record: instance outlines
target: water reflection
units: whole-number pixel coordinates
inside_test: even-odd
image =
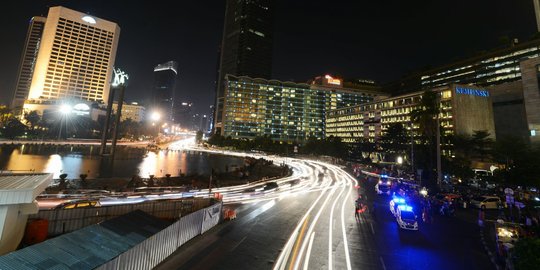
[[[242,158],[213,155],[206,153],[164,150],[157,152],[147,152],[143,149],[124,147],[119,147],[115,161],[99,157],[99,147],[77,145],[67,146],[25,145],[19,146],[5,145],[0,147],[0,169],[12,171],[29,171],[53,173],[56,179],[60,174],[67,173],[69,179],[78,178],[80,174],[87,174],[89,178],[106,177],[130,177],[137,174],[144,178],[153,175],[160,177],[170,174],[174,176],[181,174],[200,174],[209,175],[212,169],[219,171],[225,171],[225,166],[243,166]]]

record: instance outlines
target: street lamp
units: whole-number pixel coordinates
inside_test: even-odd
[[[156,111],[152,113],[151,116],[151,120],[154,121],[159,121],[159,120],[161,117],[160,113]]]
[[[403,158],[400,156],[398,156],[397,158],[397,162],[400,166],[403,162]]]
[[[59,109],[60,115],[60,125],[59,129],[58,140],[62,139],[61,138],[62,125],[62,121],[64,118],[66,122],[65,127],[66,125],[66,137],[67,135],[67,116],[72,112],[72,108],[70,105],[66,104],[62,104]]]
[[[158,111],[154,111],[150,116],[150,118],[153,122],[152,125],[155,126],[156,126],[156,138],[159,134],[159,130],[160,128],[159,123],[155,123],[158,122],[160,120],[161,116],[161,115]]]

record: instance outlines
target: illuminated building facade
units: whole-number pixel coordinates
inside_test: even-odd
[[[440,67],[408,76],[386,86],[387,90],[395,94],[405,93],[422,89],[430,89],[454,83],[461,84],[470,84],[485,87],[520,80],[522,74],[520,66],[520,62],[524,60],[540,56],[540,38],[519,44],[516,44],[511,47],[496,50]]]
[[[400,123],[408,130],[412,129],[415,135],[419,135],[419,125],[411,123],[410,113],[419,107],[423,91],[420,91],[355,106],[328,111],[326,122],[326,136],[332,136],[340,137],[345,143],[353,143],[365,140],[375,143],[392,123]],[[441,112],[439,116],[443,134],[452,135],[450,134],[471,135],[477,130],[486,130],[494,137],[495,132],[491,96],[488,90],[470,86],[452,85],[433,89],[439,97]]]
[[[270,79],[272,70],[273,28],[273,9],[271,0],[227,0],[223,33],[216,91],[216,110],[215,123],[214,127],[217,133],[221,133],[223,123],[218,120],[223,118],[223,114],[225,93],[225,76],[228,74],[236,76],[247,76],[255,78],[261,78]]]
[[[304,83],[283,82],[276,80],[256,79],[248,77],[227,75],[226,78],[223,119],[217,119],[223,123],[221,135],[236,138],[243,138],[252,139],[258,136],[268,136],[275,141],[288,142],[302,142],[313,136],[320,139],[325,137],[325,114],[329,110],[373,101],[375,97],[381,96],[381,92],[376,91],[371,88],[367,89],[356,89],[344,88],[340,80],[325,75],[320,85],[316,80],[310,84]]]
[[[178,63],[174,61],[169,61],[162,64],[157,65],[154,69],[155,80],[154,81],[153,102],[153,106],[152,110],[158,111],[161,115],[161,119],[164,121],[172,122],[176,120],[174,117],[173,111],[176,85],[178,73]]]
[[[34,103],[40,100],[76,100],[93,101],[101,103],[107,102],[120,30],[117,24],[103,19],[62,7],[50,7],[44,29],[28,98],[25,103]]]
[[[496,131],[497,138],[508,137],[518,137],[526,140],[530,142],[540,142],[540,57],[523,60],[520,63],[521,79],[516,81],[487,87],[492,94]]]
[[[46,20],[46,17],[35,16],[30,21],[29,26],[21,59],[16,87],[15,89],[13,98],[11,104],[11,108],[21,109],[29,93],[40,44]]]
[[[130,119],[134,122],[143,122],[145,119],[146,114],[146,110],[144,106],[140,105],[136,102],[132,102],[130,103],[123,103],[122,107],[121,116],[120,120],[123,121]],[[117,111],[117,109],[118,105],[116,101],[113,104],[113,111]]]

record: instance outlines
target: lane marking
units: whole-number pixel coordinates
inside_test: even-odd
[[[315,232],[312,232],[309,243],[308,248],[305,259],[304,264],[304,270],[308,270],[309,261],[311,252],[312,246],[314,240]]]
[[[238,247],[247,237],[248,236],[244,236],[231,250],[232,251]]]
[[[351,195],[350,195],[353,188],[352,186],[349,187],[347,195],[343,201],[341,215],[341,220],[343,239],[344,247],[347,269],[350,270],[352,269],[351,264],[349,250],[347,237],[346,233],[345,222],[345,206],[348,202],[348,197],[349,199]],[[347,186],[349,186],[348,183]]]
[[[386,270],[386,267],[383,259],[381,255],[379,258],[382,265],[383,270]]]
[[[327,194],[327,196],[325,200],[319,209],[308,230],[307,234],[309,235],[314,229],[318,221],[318,220],[326,206],[329,200],[335,192],[338,187],[334,185],[331,192]],[[299,267],[300,262],[305,249],[308,242],[304,242],[301,247],[298,260],[295,263],[294,269],[297,270]]]
[[[371,229],[373,235],[375,235],[375,233],[374,228],[372,223],[370,221],[370,225]]]
[[[329,231],[329,241],[328,245],[329,249],[328,257],[329,262],[328,263],[329,270],[332,270],[333,264],[333,260],[332,256],[333,252],[333,245],[332,241],[333,235],[333,224],[335,220],[333,218],[334,213],[334,209],[336,205],[344,190],[343,188],[333,203],[330,214]]]
[[[293,269],[293,266],[295,266],[294,262],[296,261],[296,258],[298,254],[298,249],[303,238],[304,234],[309,218],[309,215],[308,217],[304,222],[304,223],[300,232],[300,234],[297,238],[293,252],[291,263],[289,267],[289,270]]]

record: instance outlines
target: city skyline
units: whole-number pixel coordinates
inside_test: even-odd
[[[516,37],[523,41],[535,32],[534,14],[532,1],[521,0],[510,3],[503,1],[480,1],[473,3],[462,1],[448,3],[382,4],[372,3],[361,5],[342,2],[329,6],[321,2],[293,3],[276,2],[275,12],[279,14],[274,25],[274,52],[273,79],[302,82],[324,73],[329,73],[346,77],[374,79],[379,82],[399,79],[405,73],[428,65],[435,66],[465,57],[480,51],[498,47],[500,36]],[[223,28],[224,2],[208,7],[194,3],[186,4],[183,9],[164,9],[163,5],[147,6],[124,6],[120,3],[87,3],[76,1],[49,1],[48,6],[60,5],[116,22],[122,29],[116,61],[117,66],[126,69],[130,76],[130,86],[126,94],[128,100],[144,101],[149,98],[146,94],[152,86],[153,68],[156,64],[170,60],[178,61],[181,66],[188,66],[177,87],[188,94],[187,98],[196,105],[196,112],[208,115],[208,108],[213,102],[214,83],[216,70],[217,52]],[[7,5],[13,12],[1,19],[4,26],[2,36],[12,36],[12,42],[4,45],[0,56],[5,64],[0,69],[0,92],[2,103],[8,104],[13,94],[19,62],[29,21],[32,16],[46,14],[47,6],[25,1]],[[135,20],[133,14],[143,14],[145,20]]]

